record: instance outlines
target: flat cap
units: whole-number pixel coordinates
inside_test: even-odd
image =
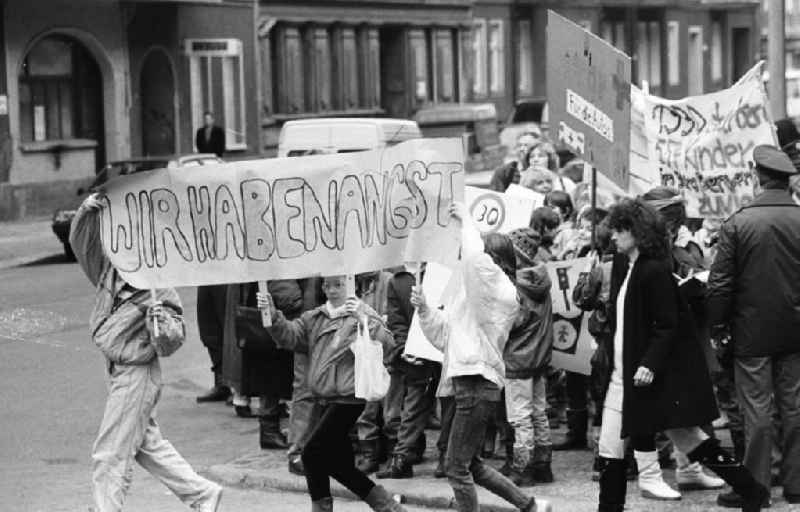
[[[753,158],[756,168],[781,174],[793,175],[798,172],[787,154],[779,149],[769,145],[759,145],[754,148],[753,154]]]

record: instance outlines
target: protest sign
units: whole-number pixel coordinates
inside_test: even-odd
[[[465,201],[473,218],[481,233],[507,233],[515,229],[528,226],[536,202],[532,198],[508,193],[501,193],[475,187],[466,186],[465,191]]]
[[[572,300],[572,294],[581,274],[587,270],[592,258],[579,258],[570,260],[547,263],[547,270],[552,283],[551,294],[554,320],[553,324],[554,338],[552,366],[574,372],[589,375],[591,371],[590,361],[596,345],[588,330],[588,322],[589,314],[582,311]]]
[[[102,213],[102,241],[106,255],[128,283],[141,289],[299,278],[315,275],[354,274],[399,265],[406,261],[455,262],[460,241],[459,226],[450,220],[449,207],[453,200],[463,200],[464,155],[460,139],[416,139],[388,148],[352,153],[245,161],[210,166],[159,170],[124,177],[108,183]]]
[[[762,63],[758,63],[731,88],[714,93],[677,100],[669,100],[643,94],[644,123],[649,159],[640,163],[644,167],[639,171],[645,176],[656,178],[658,183],[680,189],[686,199],[687,212],[690,217],[725,218],[753,200],[757,179],[753,171],[752,154],[754,147],[760,144],[777,144],[761,75]]]
[[[518,198],[530,204],[533,211],[534,210],[544,205],[545,199],[545,195],[528,188],[515,184],[511,184],[506,190],[505,194],[512,197]]]
[[[429,262],[426,267],[423,282],[423,292],[429,307],[438,309],[442,304],[441,299],[450,281],[452,270],[444,265]],[[419,316],[415,311],[408,333],[404,353],[416,357],[441,363],[443,359],[443,353],[433,346],[423,333],[420,324]]]
[[[548,11],[547,34],[547,81],[549,120],[551,126],[557,127],[557,134],[560,141],[623,189],[627,189],[629,177],[630,103],[630,58],[602,39],[552,11]]]

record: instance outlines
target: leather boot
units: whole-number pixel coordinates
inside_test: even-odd
[[[623,512],[625,504],[627,484],[626,471],[626,461],[623,459],[608,459],[600,456],[599,460],[600,472],[600,488],[598,512]]]
[[[379,469],[379,464],[378,441],[359,441],[359,450],[361,453],[360,459],[357,465],[357,469],[365,474],[369,474],[373,473]]]
[[[440,451],[438,458],[438,462],[436,467],[434,471],[434,478],[446,478],[445,463],[445,453]]]
[[[369,493],[364,500],[374,512],[407,512],[405,508],[394,500],[391,494],[386,489],[379,485],[376,485]]]
[[[533,451],[532,458],[532,472],[535,483],[552,483],[554,480],[551,464],[552,460],[552,446],[536,446]]]
[[[639,469],[638,482],[641,494],[643,497],[656,500],[681,500],[681,494],[673,489],[664,481],[662,471],[658,460],[659,456],[657,451],[644,452],[636,451],[634,453]]]
[[[311,512],[333,512],[333,500],[330,496],[316,501],[312,501],[312,507]]]
[[[732,487],[735,493],[742,497],[741,507],[743,512],[759,512],[764,508],[769,506],[770,491],[757,481],[746,468],[726,451],[721,448],[717,439],[709,438],[702,443],[694,450],[687,455],[690,461],[697,462],[705,466],[719,476]]]
[[[261,449],[279,449],[283,450],[288,449],[289,444],[286,438],[280,430],[280,423],[279,416],[259,416],[259,442]]]
[[[587,449],[588,413],[587,409],[579,410],[567,410],[566,414],[567,418],[567,432],[564,442],[554,445],[552,449],[556,451],[579,450]]]
[[[399,454],[395,454],[384,470],[378,472],[375,476],[379,479],[405,479],[413,477],[413,468],[411,463],[407,460],[405,456]]]
[[[215,374],[214,379],[214,386],[202,395],[196,397],[196,402],[201,403],[225,401],[231,396],[231,391],[229,387],[224,385],[222,381],[221,375]]]

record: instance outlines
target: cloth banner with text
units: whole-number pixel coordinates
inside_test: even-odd
[[[581,274],[588,271],[587,267],[591,264],[591,258],[580,258],[571,260],[550,262],[546,266],[552,283],[551,294],[553,309],[553,325],[554,337],[552,366],[581,374],[587,375],[591,374],[591,358],[596,348],[596,344],[588,329],[588,321],[590,313],[582,311],[572,300],[573,291]]]
[[[448,212],[452,200],[463,200],[464,157],[461,139],[416,139],[388,148],[352,153],[243,161],[216,165],[159,170],[126,176],[110,182],[105,188],[105,205],[102,211],[102,241],[106,255],[128,283],[140,289],[232,283],[326,275],[354,274],[401,265],[407,261],[433,261],[451,264],[457,259],[461,231]]]
[[[718,92],[676,100],[670,100],[643,94],[644,129],[649,159],[636,162],[647,167],[632,170],[658,183],[680,189],[687,203],[687,212],[690,217],[725,218],[752,201],[757,183],[752,162],[752,150],[759,144],[777,144],[765,90],[761,77],[763,63],[758,63],[733,86]]]

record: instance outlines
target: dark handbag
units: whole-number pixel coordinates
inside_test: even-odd
[[[247,304],[254,301],[250,301],[251,295],[254,297],[254,284],[241,284],[240,303],[235,306],[235,333],[238,347],[242,350],[264,354],[272,353],[278,349],[267,329],[263,326],[261,312],[258,308]]]

